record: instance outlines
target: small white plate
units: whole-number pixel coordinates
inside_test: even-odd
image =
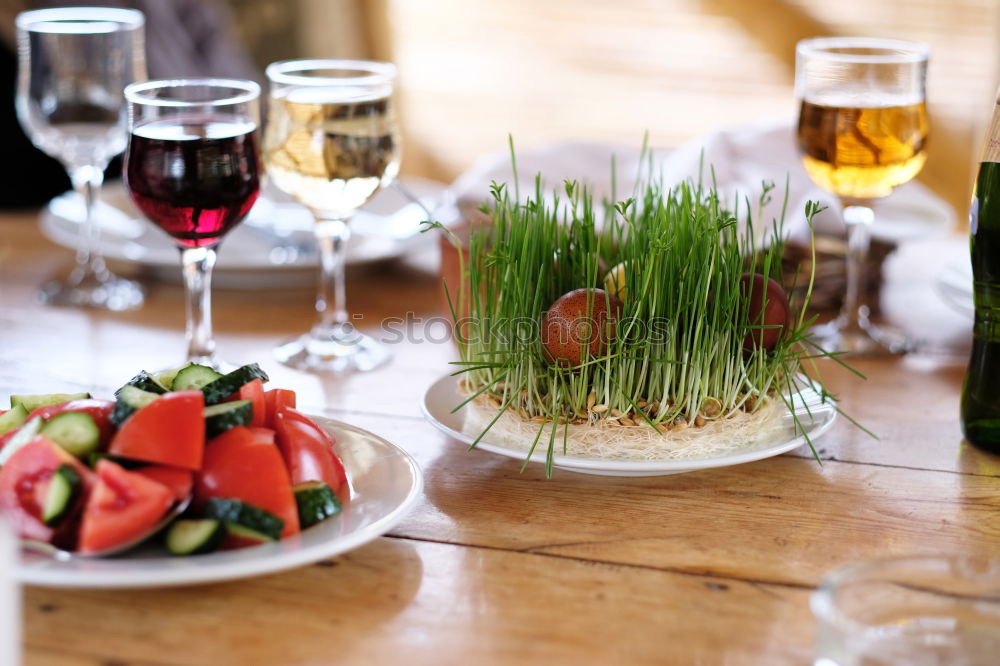
[[[266,187],[246,219],[226,236],[221,244],[213,279],[214,287],[238,289],[260,289],[312,286],[318,278],[318,252],[312,231],[315,221],[308,210],[272,188]],[[181,277],[178,249],[170,237],[140,215],[119,181],[104,188],[96,215],[101,232],[100,251],[109,260],[143,267],[153,278],[179,284]],[[363,264],[395,258],[424,244],[433,245],[433,239],[419,233],[426,214],[421,206],[411,201],[393,186],[376,194],[351,220],[352,237],[347,249],[348,264]],[[40,229],[51,241],[71,249],[75,248],[84,215],[83,200],[72,190],[54,198],[40,214]],[[443,184],[424,179],[407,179],[402,185],[435,215],[436,219],[448,225],[459,216]]]
[[[945,302],[954,310],[962,314],[971,315],[975,312],[974,300],[972,266],[967,256],[963,260],[950,263],[937,277],[937,286]]]
[[[117,558],[99,559],[75,558],[64,560],[25,551],[15,574],[22,583],[48,587],[71,588],[145,588],[216,582],[272,573],[308,564],[346,552],[370,541],[392,529],[405,515],[420,496],[423,484],[421,472],[413,459],[399,447],[367,431],[335,420],[312,417],[336,439],[335,449],[345,465],[352,487],[352,494],[340,515],[273,544],[189,557],[168,557],[159,547],[149,546]]]
[[[586,474],[616,476],[659,476],[740,464],[774,456],[787,452],[806,443],[805,434],[814,442],[833,425],[837,415],[835,407],[829,402],[824,403],[816,392],[806,388],[795,398],[796,414],[804,429],[804,433],[795,431],[792,414],[788,411],[783,417],[782,428],[776,436],[756,448],[718,457],[679,459],[656,461],[621,461],[558,455],[553,456],[553,466],[558,469]],[[423,414],[433,425],[446,434],[470,445],[476,439],[463,432],[464,408],[452,414],[453,409],[465,399],[457,390],[458,378],[447,375],[433,383],[426,392],[421,406]],[[475,447],[520,460],[525,459],[527,452],[490,443],[488,433]],[[530,461],[545,464],[547,453],[543,450],[534,452]]]

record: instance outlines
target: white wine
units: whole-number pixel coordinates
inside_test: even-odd
[[[922,168],[926,159],[926,144],[928,132],[928,120],[924,103],[863,107],[852,106],[851,101],[844,105],[825,105],[803,100],[799,114],[798,143],[805,167],[812,180],[825,189],[845,198],[868,199],[888,196],[895,187],[912,179]]]
[[[300,87],[281,91],[271,97],[264,147],[264,158],[268,174],[277,187],[320,215],[344,218],[368,201],[378,189],[392,181],[398,173],[401,152],[394,107],[388,90],[375,90],[347,87]]]

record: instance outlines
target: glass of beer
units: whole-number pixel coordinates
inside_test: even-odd
[[[301,60],[272,63],[266,70],[270,85],[270,100],[264,144],[264,158],[270,182],[311,210],[315,219],[314,231],[320,251],[321,275],[315,308],[319,316],[309,332],[278,347],[274,355],[280,362],[297,369],[317,372],[368,371],[387,361],[390,355],[378,342],[356,329],[346,311],[345,280],[345,256],[350,233],[349,221],[354,212],[398,175],[400,159],[400,140],[392,94],[396,68],[390,63],[344,60]]]
[[[840,198],[847,232],[847,289],[839,315],[832,321],[813,330],[813,340],[825,349],[842,351],[852,355],[906,352],[908,344],[902,334],[872,323],[867,296],[866,266],[874,216],[873,203],[916,176],[926,160],[928,121],[925,105],[925,84],[929,49],[925,44],[886,39],[837,37],[802,40],[796,48],[796,93],[800,103],[797,140],[806,171],[814,182]]]

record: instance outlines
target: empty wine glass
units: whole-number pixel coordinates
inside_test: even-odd
[[[346,312],[344,276],[346,245],[350,236],[348,221],[355,211],[398,175],[400,156],[400,141],[392,95],[396,68],[388,63],[342,60],[303,60],[273,63],[266,69],[271,88],[264,154],[270,181],[310,209],[316,220],[314,231],[321,253],[321,280],[316,302],[318,320],[308,333],[275,349],[276,359],[294,368],[312,371],[371,370],[388,360],[390,354],[374,340],[356,330]]]
[[[259,85],[251,81],[221,79],[159,80],[133,84],[124,89],[129,109],[130,136],[123,169],[126,187],[138,209],[153,223],[172,237],[181,252],[187,307],[187,360],[218,368],[211,319],[211,278],[217,247],[225,234],[244,219],[260,193],[260,171],[257,132],[259,120]]]
[[[85,213],[77,246],[76,265],[66,281],[46,284],[38,294],[45,303],[123,310],[140,306],[144,297],[139,284],[110,274],[99,252],[99,226],[94,219],[105,170],[110,160],[124,149],[126,142],[126,116],[122,91],[127,84],[146,79],[143,14],[135,10],[94,7],[69,7],[22,12],[17,18],[19,70],[16,104],[19,120],[35,146],[59,160],[68,171],[75,190],[83,198]]]

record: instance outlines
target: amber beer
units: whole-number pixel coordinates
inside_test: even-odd
[[[909,181],[920,171],[926,159],[926,144],[929,126],[925,105],[921,103],[893,106],[858,107],[825,105],[803,100],[800,111],[797,138],[805,168],[812,180],[825,189],[845,199],[873,199],[889,195],[894,187]]]

